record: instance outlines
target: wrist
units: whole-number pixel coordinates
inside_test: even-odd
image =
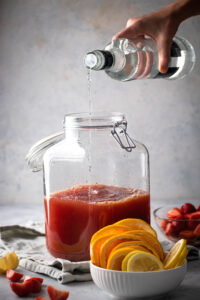
[[[200,12],[200,1],[198,0],[177,0],[177,1],[169,5],[168,7],[172,18],[176,20],[179,24],[188,18],[199,14]]]

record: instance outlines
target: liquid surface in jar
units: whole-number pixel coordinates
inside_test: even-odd
[[[140,218],[150,223],[150,196],[147,192],[137,189],[133,189],[121,187],[111,186],[100,184],[95,184],[93,185],[81,185],[67,189],[50,195],[49,199],[45,198],[46,226],[46,241],[48,250],[53,256],[63,258],[74,261],[89,260],[89,245],[91,237],[96,231],[105,226],[125,218]]]

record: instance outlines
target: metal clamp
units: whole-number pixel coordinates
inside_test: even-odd
[[[111,133],[115,139],[120,145],[122,149],[124,149],[128,152],[129,152],[133,151],[131,150],[137,147],[136,146],[132,139],[128,134],[126,130],[127,130],[127,122],[125,121],[121,121],[123,122],[116,122],[114,125],[112,131],[111,129]],[[124,144],[121,139],[120,134],[124,134],[125,138],[125,142],[127,145]]]

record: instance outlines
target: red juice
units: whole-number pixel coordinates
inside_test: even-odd
[[[96,184],[92,185],[81,185],[51,194],[49,199],[45,198],[46,228],[46,242],[48,250],[53,256],[75,261],[89,260],[89,245],[91,237],[96,231],[105,226],[125,218],[140,218],[150,223],[150,197],[149,193],[141,190],[113,186],[109,186],[101,184]]]

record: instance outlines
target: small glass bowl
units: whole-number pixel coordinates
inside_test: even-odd
[[[173,206],[165,206],[167,207],[162,207],[158,208],[153,211],[153,215],[157,226],[167,239],[173,242],[176,242],[181,239],[185,239],[189,245],[194,245],[192,246],[200,247],[200,219],[191,219],[184,217],[181,219],[171,219],[167,217],[167,213],[172,209],[175,207]]]

